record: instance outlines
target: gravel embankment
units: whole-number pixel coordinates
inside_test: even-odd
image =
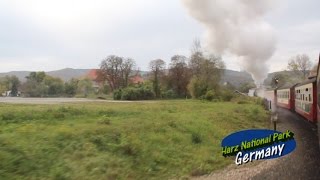
[[[296,114],[286,110],[279,110],[279,122],[277,125],[277,130],[282,131],[290,130],[296,134],[294,136],[297,143],[296,149],[290,154],[280,158],[269,160],[261,160],[239,166],[233,164],[222,170],[213,173],[209,175],[195,178],[196,179],[210,180],[213,179],[274,179],[320,179],[320,153],[317,134],[315,126],[307,122]]]

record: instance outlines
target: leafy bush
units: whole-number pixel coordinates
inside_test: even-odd
[[[231,101],[232,99],[233,97],[234,99],[234,93],[232,91],[228,90],[223,90],[225,91],[222,91],[221,95],[221,99],[224,101]]]
[[[15,118],[15,116],[13,112],[8,112],[1,114],[1,116],[2,120],[14,120]]]
[[[136,88],[130,87],[123,89],[121,96],[121,100],[138,100],[139,92]]]
[[[205,95],[206,91],[207,93],[207,88],[208,88],[206,84],[206,83],[199,82],[201,81],[195,77],[193,77],[188,85],[188,90],[190,93],[193,99],[194,98],[198,98],[202,99],[200,97],[204,95]]]
[[[250,104],[248,103],[250,102],[241,100],[236,103],[238,104]]]
[[[202,143],[202,138],[201,134],[197,133],[192,133],[192,137],[190,138],[192,138],[192,142],[195,144],[199,144]]]
[[[205,95],[205,99],[209,101],[212,101],[214,98],[215,94],[213,90],[211,90],[207,91],[207,93]]]
[[[170,89],[162,93],[162,97],[166,99],[171,99],[178,98],[178,95],[173,91],[175,90]]]
[[[154,99],[155,97],[155,95],[151,89],[147,86],[139,85],[141,86],[133,87],[129,87],[122,89],[121,89],[114,91],[114,99],[117,100],[145,100]]]
[[[122,90],[120,89],[118,89],[113,92],[113,96],[114,100],[121,100],[121,98]]]

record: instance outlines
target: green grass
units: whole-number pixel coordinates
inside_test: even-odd
[[[233,159],[229,158],[224,158],[221,154],[220,144],[223,137],[237,130],[252,128],[264,128],[267,123],[267,114],[260,106],[253,102],[248,102],[244,104],[232,102],[210,102],[187,100],[189,101],[160,101],[121,103],[98,103],[47,105],[24,105],[0,104],[0,179],[119,179],[166,179],[171,178],[175,179],[205,174],[217,169],[222,168],[231,163]]]

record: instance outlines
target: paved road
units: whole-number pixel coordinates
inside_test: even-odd
[[[222,170],[211,174],[207,176],[200,177],[199,179],[258,179],[256,180],[265,179],[285,179],[283,180],[299,179],[303,180],[308,179],[320,179],[320,152],[318,143],[318,139],[315,126],[307,122],[295,113],[282,109],[279,113],[279,117],[278,130],[283,132],[287,130],[290,130],[295,133],[295,137],[297,144],[296,149],[290,154],[280,158],[269,160],[265,160],[257,161],[239,166],[233,164]]]
[[[68,103],[87,102],[133,102],[131,101],[122,101],[104,100],[96,99],[78,98],[30,98],[12,97],[0,97],[0,103],[6,103],[25,104],[51,104]],[[139,101],[134,101],[137,102]]]

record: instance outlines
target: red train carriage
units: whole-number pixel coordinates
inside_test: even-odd
[[[282,107],[287,109],[291,109],[290,98],[291,97],[290,94],[290,87],[281,87],[283,88],[278,88],[277,91],[276,95],[277,97],[277,105],[278,107]]]
[[[276,92],[277,98],[277,105],[278,107],[282,107],[293,111],[295,110],[295,88],[297,84],[293,85],[289,85],[278,88]]]
[[[316,78],[312,78],[308,80],[299,84],[294,88],[295,92],[294,91],[295,97],[295,111],[299,114],[306,118],[307,120],[315,123],[317,120],[317,93],[316,82]]]

